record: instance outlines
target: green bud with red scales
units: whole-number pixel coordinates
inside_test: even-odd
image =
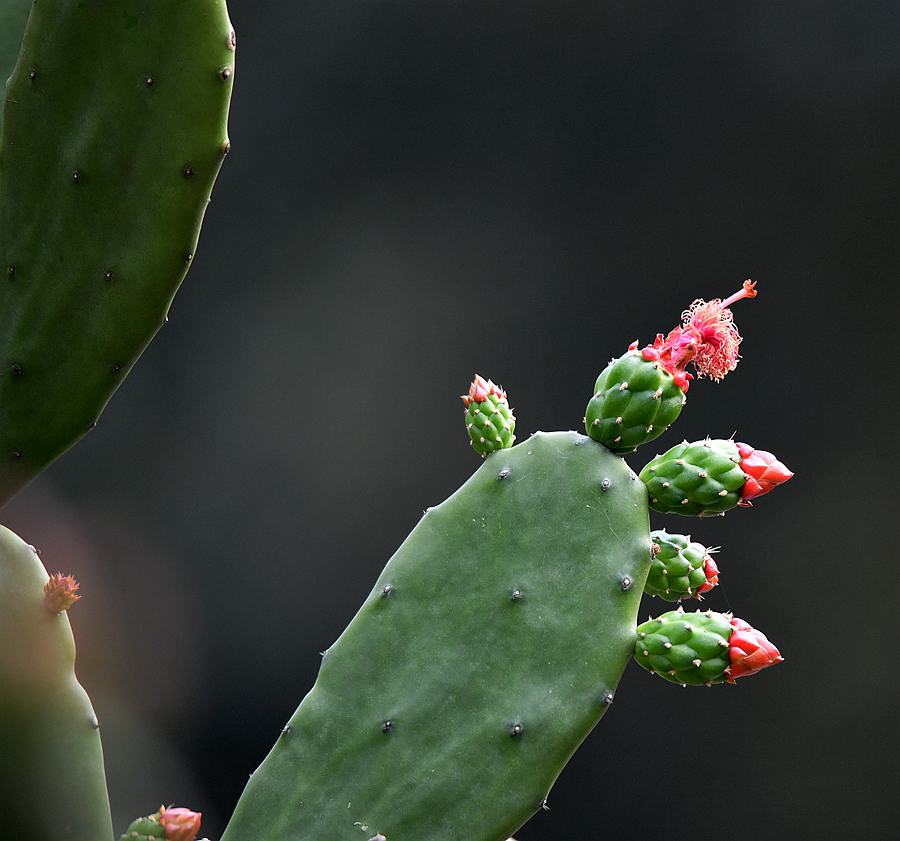
[[[477,375],[470,387],[469,393],[461,398],[466,406],[465,421],[473,447],[482,457],[496,450],[511,447],[516,439],[514,433],[516,420],[509,405],[505,391],[491,381]]]
[[[712,611],[685,613],[680,607],[638,626],[635,658],[641,666],[671,682],[683,685],[710,685],[723,682],[733,683],[737,677],[753,674],[768,666],[784,660],[776,647],[761,633],[744,621],[733,616]]]
[[[718,584],[718,568],[711,556],[712,550],[684,535],[667,533],[664,529],[650,532],[653,545],[651,566],[643,591],[652,596],[658,596],[667,601],[676,601],[687,598],[700,598]]]
[[[750,507],[752,499],[766,493],[794,475],[770,453],[754,449],[746,444],[720,439],[706,439],[701,441],[676,445],[664,454],[656,457],[644,467],[639,476],[648,488],[651,508],[659,512],[701,516],[715,516],[737,506]]]

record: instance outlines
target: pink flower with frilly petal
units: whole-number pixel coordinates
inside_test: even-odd
[[[760,632],[744,621],[735,617],[730,620],[735,629],[730,638],[728,653],[730,664],[725,670],[728,682],[732,684],[737,677],[753,674],[770,665],[781,662],[783,658],[776,647]]]
[[[654,344],[643,349],[642,353],[646,359],[659,360],[662,366],[683,390],[687,392],[689,381],[692,377],[686,370],[688,364],[693,364],[699,376],[708,376],[718,381],[737,366],[738,350],[741,338],[733,322],[733,315],[728,307],[741,298],[752,298],[756,296],[755,284],[748,280],[744,282],[742,289],[725,300],[715,299],[709,302],[699,299],[695,300],[690,307],[682,313],[682,325],[674,329],[665,337],[659,333]]]

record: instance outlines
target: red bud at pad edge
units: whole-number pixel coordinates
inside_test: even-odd
[[[736,443],[741,459],[740,467],[748,478],[741,490],[741,501],[737,504],[749,507],[751,499],[766,493],[791,478],[793,473],[771,453],[754,449],[745,443]]]
[[[775,646],[769,642],[766,636],[739,618],[731,618],[731,624],[735,629],[728,641],[729,645],[728,654],[731,665],[725,669],[727,682],[732,683],[738,677],[753,674],[770,665],[780,662],[784,659]]]
[[[61,613],[66,610],[76,601],[82,597],[76,594],[80,586],[71,575],[64,577],[61,573],[52,574],[44,587],[45,605],[50,612]]]
[[[158,820],[164,828],[166,841],[194,841],[201,824],[201,814],[185,808],[169,808],[161,807]]]

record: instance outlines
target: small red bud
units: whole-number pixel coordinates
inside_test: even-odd
[[[783,659],[776,647],[760,632],[741,619],[732,618],[731,623],[735,629],[730,638],[728,652],[730,664],[725,671],[728,683],[734,683],[735,678],[755,673],[768,666],[782,661]]]
[[[71,575],[67,576],[58,573],[51,576],[44,587],[45,605],[48,610],[54,613],[60,613],[67,610],[76,601],[82,597],[76,594],[80,586]]]
[[[747,478],[742,488],[740,505],[748,506],[751,499],[766,493],[786,481],[793,476],[792,472],[772,454],[766,451],[756,450],[745,443],[736,443],[741,459],[741,467]]]
[[[475,378],[470,387],[469,393],[461,397],[467,409],[472,402],[481,403],[488,399],[489,394],[493,394],[501,400],[507,400],[506,392],[490,380],[486,380],[481,376],[476,374]]]
[[[194,841],[201,824],[201,814],[185,808],[170,808],[160,807],[158,821],[164,828],[166,841]]]

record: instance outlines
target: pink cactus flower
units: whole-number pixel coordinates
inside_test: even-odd
[[[185,808],[166,808],[164,806],[160,808],[158,821],[164,828],[166,841],[194,841],[200,827],[201,819],[201,814]]]
[[[738,350],[741,338],[733,322],[733,315],[728,307],[741,298],[752,298],[756,296],[755,284],[748,280],[743,283],[742,289],[725,300],[713,299],[710,303],[698,298],[682,315],[682,325],[674,329],[665,338],[659,333],[653,345],[642,350],[645,359],[659,360],[664,370],[671,374],[679,386],[686,392],[692,375],[686,372],[687,364],[693,364],[699,376],[708,376],[718,381],[737,366]]]
[[[80,586],[71,575],[67,576],[58,573],[51,576],[44,587],[45,605],[50,612],[61,613],[66,610],[76,601],[82,597],[76,594]]]
[[[772,454],[766,451],[756,450],[745,443],[736,443],[741,459],[741,467],[747,477],[746,481],[741,490],[741,499],[739,505],[747,507],[751,505],[750,500],[768,492],[793,476],[792,472]]]
[[[737,677],[753,674],[768,666],[782,661],[783,659],[776,647],[760,632],[741,619],[732,618],[731,623],[735,629],[730,638],[728,652],[730,664],[725,670],[727,682],[733,683]]]

